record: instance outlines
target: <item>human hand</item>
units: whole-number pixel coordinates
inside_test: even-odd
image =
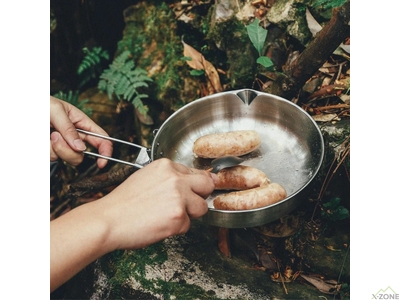
[[[133,174],[109,194],[97,201],[107,218],[110,230],[109,241],[111,245],[110,251],[117,249],[131,249],[142,248],[173,235],[183,234],[190,229],[190,219],[200,217],[208,212],[208,205],[204,199],[210,195],[214,189],[215,174],[203,170],[191,169],[185,166],[167,159],[158,159]]]
[[[208,206],[204,198],[211,194],[215,186],[216,175],[203,170],[192,169],[164,158],[154,161],[136,172],[111,192],[102,198],[78,207],[52,221],[50,226],[51,242],[51,291],[52,291],[96,259],[117,249],[135,249],[142,248],[171,236],[182,234],[188,231],[190,227],[190,219],[200,217],[208,211]]]
[[[51,96],[50,97],[50,128],[54,129],[50,136],[50,161],[54,161],[60,158],[75,166],[81,163],[83,159],[83,152],[86,148],[84,141],[86,141],[98,149],[99,153],[106,156],[111,156],[113,148],[111,141],[79,133],[75,130],[78,128],[104,135],[108,134],[84,113],[74,106],[66,102]],[[99,168],[103,168],[107,164],[107,160],[99,158],[97,162]]]

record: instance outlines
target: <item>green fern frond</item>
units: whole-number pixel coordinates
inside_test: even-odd
[[[141,99],[143,98],[147,98],[147,95],[138,95],[132,100],[133,104],[138,110],[142,115],[147,115],[148,110],[148,106],[144,105]]]
[[[90,100],[86,99],[79,101],[79,91],[73,91],[71,90],[66,93],[62,91],[56,92],[53,96],[57,98],[65,101],[78,108],[86,114],[86,115],[91,116],[92,112],[92,108],[83,106]]]
[[[109,69],[105,70],[101,75],[98,87],[102,91],[106,92],[111,100],[114,94],[119,101],[124,100],[132,103],[139,111],[141,113],[145,115],[148,110],[148,106],[144,105],[141,99],[148,97],[144,94],[139,94],[138,88],[148,87],[147,82],[151,82],[152,80],[147,74],[145,70],[139,68],[135,68],[135,64],[131,59],[131,55],[129,51],[124,51],[109,65]]]
[[[132,99],[134,96],[136,92],[136,90],[135,86],[131,85],[125,89],[123,96],[126,99]]]
[[[148,87],[148,84],[146,82],[142,81],[140,81],[132,83],[132,87],[136,89],[140,87]]]
[[[341,6],[348,0],[318,0],[314,3],[313,7],[316,7],[321,6],[325,9],[329,9]]]
[[[109,60],[109,55],[107,51],[102,49],[102,47],[95,47],[91,50],[85,47],[81,50],[85,53],[84,59],[83,57],[81,64],[78,67],[77,73],[79,78],[80,78],[80,82],[79,87],[82,87],[92,79],[96,79],[101,72],[102,68],[101,64],[103,60]]]

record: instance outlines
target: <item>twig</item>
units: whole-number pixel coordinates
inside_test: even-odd
[[[333,172],[333,174],[335,174],[337,170],[344,161],[346,158],[350,153],[350,144],[348,144],[343,152],[345,154],[343,154],[341,159],[337,165]]]
[[[288,291],[284,282],[282,273],[281,272],[280,268],[280,264],[278,260],[277,261],[277,265],[278,269],[282,284],[286,294],[288,294]]]
[[[319,195],[318,193],[317,203],[314,208],[313,213],[311,217],[311,221],[313,221],[316,210],[320,202],[322,197],[326,190],[333,177],[336,173],[339,167],[342,165],[346,158],[350,153],[350,143],[348,143],[342,153],[342,156],[340,160],[335,167],[335,163],[337,160],[337,156],[334,157],[325,177],[320,190]],[[342,143],[342,145],[346,144],[350,138],[350,134]],[[346,173],[348,177],[349,178],[350,178],[348,173],[346,168]]]
[[[345,262],[347,258],[349,252],[350,246],[350,244],[347,249],[346,253],[343,259],[342,265],[341,266],[340,271],[337,282],[338,284],[340,283],[340,279],[344,268]],[[334,294],[334,299],[336,298],[336,294]]]
[[[61,212],[72,202],[73,198],[68,198],[56,207],[50,215],[50,220],[52,220],[59,216],[60,212]]]
[[[349,108],[350,108],[350,105],[346,104],[338,104],[336,105],[332,105],[317,107],[316,109],[320,110],[320,111],[332,109]]]
[[[118,185],[124,181],[128,177],[137,170],[135,167],[129,166],[124,166],[119,169],[80,180],[69,185],[65,193],[61,197],[62,203],[57,206],[50,215],[51,220],[55,218],[69,205],[79,197],[90,192],[96,192],[115,185]]]
[[[323,185],[319,194],[318,199],[319,200],[321,199],[323,192],[324,194],[329,183],[332,179],[338,169],[344,161],[345,159],[349,154],[350,153],[349,148],[350,148],[350,144],[348,144],[345,149],[344,154],[342,158],[332,172],[331,171],[334,165],[337,158],[335,155],[335,157],[325,178]],[[344,144],[350,139],[350,135],[349,135],[342,144]],[[329,180],[325,180],[327,179],[329,174],[330,174]]]
[[[116,170],[101,174],[88,178],[83,179],[70,185],[68,191],[68,196],[73,197],[78,197],[83,195],[89,192],[93,192],[98,191],[111,186],[120,184],[128,177],[137,170],[132,166],[124,166]]]
[[[304,85],[307,80],[312,77],[343,41],[346,38],[350,35],[350,1],[347,1],[340,7],[333,9],[332,17],[329,21],[315,37],[306,48],[290,65],[283,74],[280,75],[267,91],[271,93],[290,100]]]

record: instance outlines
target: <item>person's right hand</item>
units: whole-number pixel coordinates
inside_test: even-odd
[[[209,210],[205,199],[214,189],[215,174],[202,170],[191,169],[185,166],[164,158],[155,161],[137,171],[121,184],[103,198],[80,206],[50,222],[51,247],[51,292],[96,259],[116,249],[135,249],[142,248],[171,236],[183,234],[190,229],[190,218],[197,218],[205,214]]]
[[[130,176],[129,178],[110,193],[100,200],[104,206],[103,211],[107,211],[108,220],[111,229],[110,234],[115,249],[131,249],[144,247],[173,235],[183,234],[190,228],[190,218],[199,218],[208,211],[208,205],[204,199],[212,193],[215,187],[214,180],[216,180],[215,174],[202,170],[192,169],[167,159],[158,159]]]

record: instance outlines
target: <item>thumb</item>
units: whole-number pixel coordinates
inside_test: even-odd
[[[55,129],[61,134],[63,138],[73,150],[80,152],[85,150],[86,149],[86,145],[85,144],[80,137],[75,127],[71,121],[66,114],[58,114],[56,119],[51,121]]]

